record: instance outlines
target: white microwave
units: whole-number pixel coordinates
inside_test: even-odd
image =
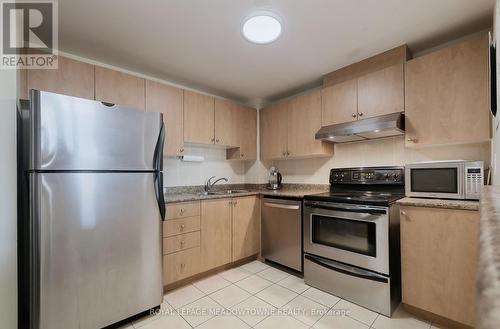
[[[438,198],[479,200],[481,188],[484,184],[484,165],[482,161],[474,161],[455,160],[451,161],[423,162],[405,165],[405,184],[406,196],[411,197]]]

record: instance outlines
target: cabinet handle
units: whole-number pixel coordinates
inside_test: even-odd
[[[183,248],[185,243],[185,241],[180,241],[180,247]]]
[[[286,156],[286,152],[282,152],[282,155],[285,156]]]
[[[233,205],[236,206],[237,205],[237,201],[234,201]]]
[[[215,140],[215,138],[211,138],[211,140],[209,141],[214,142]]]
[[[183,224],[181,225],[180,226],[180,231],[184,231],[185,227],[185,225]]]
[[[352,117],[355,118],[357,117],[357,114],[352,114]]]
[[[181,270],[183,270],[185,267],[185,263],[181,263],[180,268],[181,266]]]
[[[241,155],[242,159],[244,156],[243,152]]]
[[[219,139],[216,139],[216,143],[219,143]]]
[[[363,112],[360,112],[358,115],[361,117],[362,115],[363,117]]]
[[[185,152],[184,151],[184,148],[182,148],[178,151],[181,153]]]
[[[286,154],[288,157],[290,154],[290,152],[287,151]]]
[[[185,210],[182,208],[181,207],[180,211],[181,216],[183,214]]]
[[[407,140],[409,142],[417,143],[419,141],[417,140],[419,139],[415,138],[408,137]]]
[[[406,216],[407,216],[406,212],[405,211],[401,211],[401,215]]]

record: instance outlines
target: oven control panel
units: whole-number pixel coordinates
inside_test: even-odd
[[[377,168],[353,168],[331,169],[330,176],[330,184],[371,184],[394,185],[404,185],[404,167],[379,167]]]

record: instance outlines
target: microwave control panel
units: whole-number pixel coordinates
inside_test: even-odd
[[[466,165],[465,170],[465,190],[466,198],[473,198],[480,195],[481,189],[484,184],[483,167],[481,166]]]

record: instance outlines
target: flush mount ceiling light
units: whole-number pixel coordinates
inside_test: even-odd
[[[282,30],[282,26],[279,18],[275,15],[271,13],[267,12],[257,13],[250,16],[245,19],[242,26],[242,33],[245,38],[249,41],[253,43],[260,44],[267,44],[272,42],[278,39],[281,34]]]

